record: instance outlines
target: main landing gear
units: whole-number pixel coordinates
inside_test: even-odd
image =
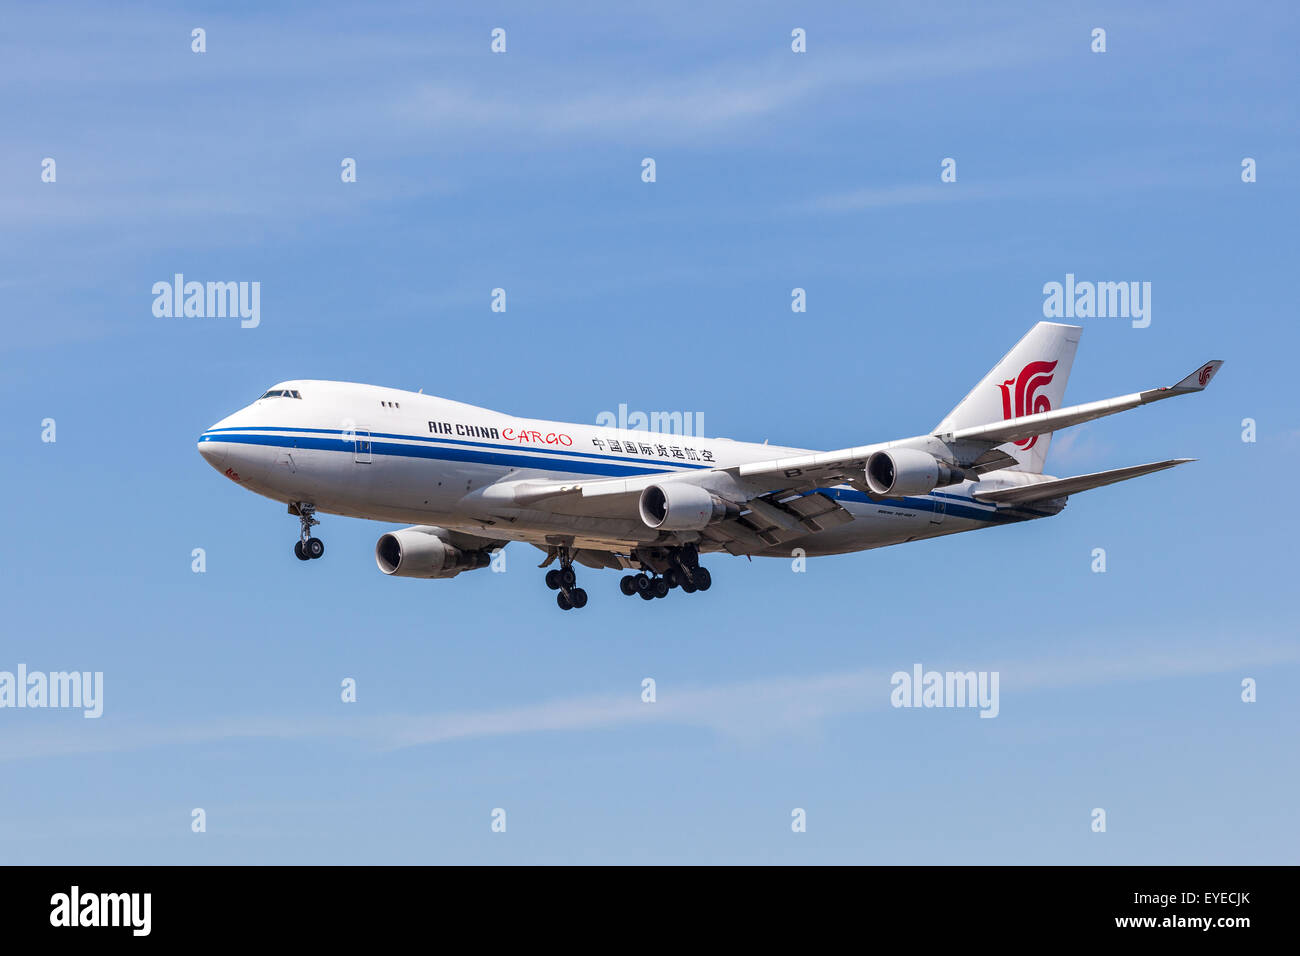
[[[547,571],[545,581],[548,588],[558,591],[557,604],[563,610],[580,609],[587,604],[588,596],[585,590],[576,586],[576,574],[573,568],[571,550],[566,547],[559,547],[558,552],[561,567]]]
[[[644,571],[636,574],[624,575],[620,582],[620,590],[627,596],[639,595],[644,601],[666,597],[671,589],[679,587],[686,593],[708,590],[711,585],[711,576],[708,570],[698,564],[698,553],[693,544],[670,550],[662,568],[649,568],[652,572],[659,570],[663,572],[648,574]]]
[[[325,549],[323,541],[311,535],[311,527],[321,523],[314,517],[316,509],[312,504],[300,503],[291,504],[289,509],[291,514],[295,514],[299,517],[301,526],[300,539],[294,546],[294,554],[301,560],[317,559],[323,556]]]

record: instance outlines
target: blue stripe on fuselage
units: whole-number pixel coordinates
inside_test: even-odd
[[[443,445],[458,445],[499,450],[505,448],[518,448],[522,451],[533,451],[549,455],[602,459],[621,463],[632,462],[657,466],[654,470],[676,467],[681,468],[706,469],[716,466],[706,463],[695,463],[683,460],[666,462],[656,459],[570,450],[549,446],[544,449],[534,449],[528,446],[518,446],[474,441],[458,438],[447,438],[370,432],[370,439],[383,438]],[[221,433],[238,432],[285,432],[313,434],[343,435],[344,431],[337,429],[273,427],[246,427],[210,428],[200,439],[214,440],[211,436]]]
[[[390,456],[465,462],[613,477],[626,477],[666,473],[673,467],[697,469],[713,466],[682,463],[672,465],[643,459],[624,460],[655,465],[649,468],[598,461],[575,461],[564,455],[611,459],[615,457],[554,449],[533,450],[533,455],[501,452],[502,445],[381,433],[371,433],[371,453]],[[276,447],[301,448],[349,453],[356,449],[352,439],[307,437],[311,435],[342,435],[343,431],[330,429],[278,428],[264,430],[297,433],[303,437],[229,433],[248,432],[250,428],[222,428],[202,433],[200,440]],[[1026,511],[992,510],[977,506],[973,499],[947,493],[934,492],[934,496],[945,498],[945,515],[993,523],[1011,523],[1049,515]],[[941,502],[929,497],[908,497],[896,500],[876,501],[862,492],[849,488],[828,488],[807,493],[823,493],[833,499],[933,513]],[[393,438],[426,443],[414,445],[375,441],[376,438]],[[475,448],[455,448],[448,445],[467,445]]]
[[[579,474],[591,474],[615,477],[625,477],[663,473],[675,466],[663,463],[651,468],[594,461],[579,461],[561,457],[551,457],[555,452],[538,450],[536,456],[513,453],[491,452],[468,448],[447,447],[437,444],[412,445],[377,441],[371,435],[371,453],[391,456],[477,463],[520,468],[530,468]],[[305,436],[297,437],[269,435],[203,433],[199,441],[216,441],[225,443],[322,450],[352,453],[356,448],[353,440]],[[467,443],[498,449],[502,446],[484,446],[479,443]],[[328,434],[328,430],[312,430]]]

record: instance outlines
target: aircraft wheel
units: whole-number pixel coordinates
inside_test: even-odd
[[[636,592],[644,596],[652,589],[652,581],[650,577],[644,573],[640,573],[634,576],[634,583]]]
[[[566,567],[559,570],[558,575],[558,580],[561,586],[565,588],[572,588],[576,582],[576,574],[571,567]]]
[[[620,581],[620,589],[624,595],[631,596],[636,593],[636,589],[635,576],[631,575],[624,575]]]
[[[304,561],[309,560],[309,556],[304,551],[303,546],[303,542],[300,540],[294,544],[294,555],[300,560]]]
[[[578,609],[584,608],[588,600],[587,592],[582,588],[576,588],[570,591],[570,600],[573,608]]]
[[[683,581],[681,585],[682,590],[686,593],[694,593],[698,590],[696,586],[689,581]]]
[[[711,577],[710,572],[705,568],[701,567],[695,570],[695,584],[698,591],[707,591],[711,586]]]
[[[560,586],[559,575],[559,569],[551,569],[546,572],[545,577],[545,582],[547,587],[552,590],[559,590]]]
[[[647,588],[647,589],[638,591],[639,596],[644,600],[649,601],[654,599],[655,595],[653,588]]]
[[[314,537],[309,537],[302,548],[309,559],[317,559],[323,556],[325,549],[325,545],[321,539]]]
[[[570,610],[573,606],[569,598],[564,591],[559,591],[557,594],[557,603],[561,610]]]
[[[667,596],[670,590],[669,582],[666,579],[661,577],[654,581],[653,593],[656,598],[663,598]]]

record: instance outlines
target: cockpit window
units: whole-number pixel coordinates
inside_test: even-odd
[[[301,395],[297,390],[277,389],[273,389],[268,391],[259,398],[263,399],[277,397],[282,397],[300,399]]]

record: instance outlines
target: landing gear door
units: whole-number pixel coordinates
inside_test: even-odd
[[[368,464],[372,462],[372,445],[370,431],[357,428],[353,433],[354,449],[354,462]]]

